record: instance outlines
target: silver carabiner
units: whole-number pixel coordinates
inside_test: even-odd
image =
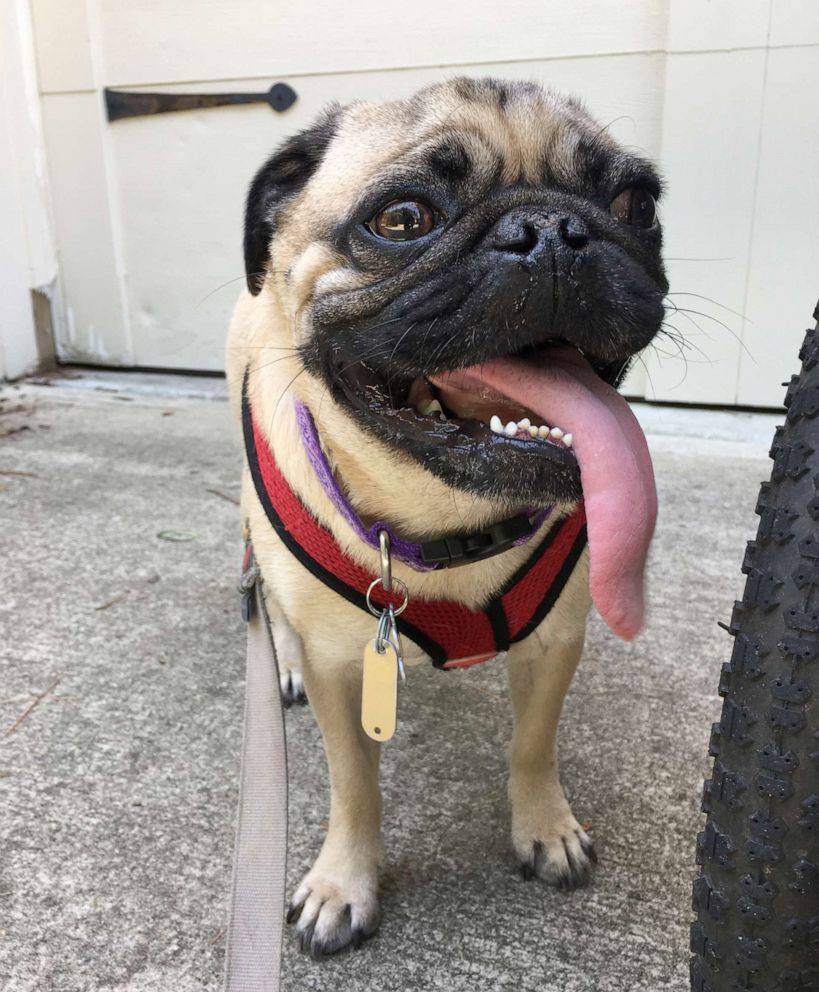
[[[378,622],[376,637],[376,650],[382,655],[385,650],[385,645],[391,641],[391,633],[392,619],[390,615],[390,611],[385,607],[381,613]]]
[[[389,617],[388,620],[389,630],[388,637],[395,649],[398,662],[401,681],[406,682],[406,676],[400,638],[394,605],[390,604],[388,608]]]
[[[382,610],[378,621],[375,646],[379,654],[383,654],[388,643],[394,647],[398,662],[400,679],[405,682],[406,676],[401,648],[400,635],[398,629],[395,607],[391,604]]]

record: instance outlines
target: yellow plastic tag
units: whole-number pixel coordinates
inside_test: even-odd
[[[376,640],[372,639],[365,648],[363,659],[363,675],[361,713],[362,728],[371,739],[378,741],[387,741],[394,735],[396,727],[398,668],[398,656],[394,645],[387,641],[383,642],[384,652],[380,654],[376,647]]]

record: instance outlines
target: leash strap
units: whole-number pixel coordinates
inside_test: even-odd
[[[244,588],[243,612],[248,625],[246,688],[238,821],[234,856],[230,919],[228,927],[224,992],[275,992],[279,991],[284,910],[287,836],[287,775],[286,742],[276,659],[258,577],[254,574]]]

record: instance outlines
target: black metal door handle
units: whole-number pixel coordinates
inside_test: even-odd
[[[105,88],[104,92],[108,121],[113,121],[126,118],[179,111],[203,109],[221,106],[266,103],[275,111],[284,112],[297,100],[297,93],[287,83],[275,83],[266,93],[228,93],[214,94],[210,93],[192,94],[158,93],[127,91]]]

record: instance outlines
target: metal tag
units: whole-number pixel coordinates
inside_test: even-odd
[[[389,641],[382,641],[383,650],[380,654],[377,647],[377,639],[373,639],[365,647],[363,659],[363,676],[361,710],[361,720],[364,731],[372,739],[378,741],[388,741],[395,733],[396,725],[399,660],[395,646]]]

